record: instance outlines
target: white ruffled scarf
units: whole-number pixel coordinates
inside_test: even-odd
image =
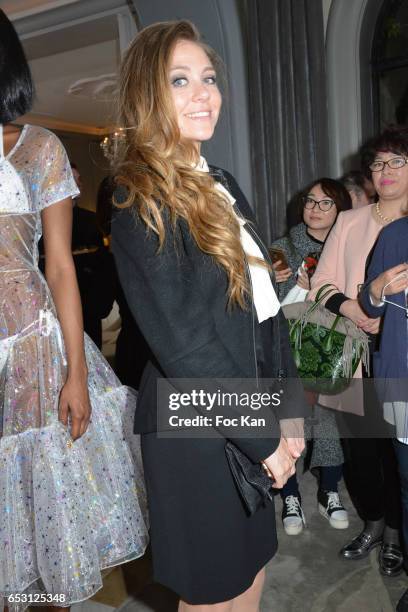
[[[268,270],[262,266],[248,262],[249,271],[251,280],[253,300],[259,324],[269,318],[274,317],[278,312],[280,308],[280,304],[275,292]],[[236,214],[240,227],[240,236],[243,249],[246,255],[265,260],[260,248],[251,235],[245,228],[245,220]],[[227,199],[233,207],[236,201],[228,191],[220,182],[216,181],[216,187]],[[201,156],[200,161],[197,165],[197,169],[203,172],[209,172],[209,168],[206,159]]]

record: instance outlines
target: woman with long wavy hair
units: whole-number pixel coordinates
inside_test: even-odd
[[[157,23],[140,32],[127,52],[121,68],[120,97],[121,125],[127,129],[127,144],[117,164],[115,201],[119,209],[112,220],[113,251],[128,304],[153,354],[141,379],[134,431],[141,433],[150,511],[154,577],[177,592],[181,598],[179,610],[257,611],[264,577],[263,568],[276,552],[276,537],[273,501],[248,516],[227,462],[225,450],[226,438],[234,443],[254,465],[262,462],[280,488],[294,471],[294,461],[303,449],[303,438],[280,434],[279,417],[302,417],[306,411],[301,384],[291,405],[277,415],[270,411],[269,432],[241,438],[225,427],[218,427],[219,436],[194,437],[193,429],[186,424],[183,437],[170,437],[166,431],[160,435],[165,407],[157,402],[157,380],[161,378],[184,379],[240,379],[297,375],[291,358],[286,329],[272,283],[267,251],[256,233],[251,211],[232,175],[209,165],[200,154],[200,144],[212,137],[221,107],[221,95],[217,85],[219,61],[214,51],[204,44],[194,26],[187,21]]]

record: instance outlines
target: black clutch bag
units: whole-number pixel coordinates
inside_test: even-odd
[[[273,484],[274,481],[266,474],[261,464],[255,464],[241,451],[231,442],[227,442],[225,446],[225,450],[227,458],[233,478],[249,515],[253,515],[259,508],[265,506],[267,502],[273,500],[274,493]]]

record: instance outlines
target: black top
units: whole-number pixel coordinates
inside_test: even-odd
[[[96,214],[93,212],[82,208],[78,206],[74,206],[73,209],[72,232],[72,250],[84,248],[103,247],[103,239],[101,233],[98,231],[96,221]]]
[[[148,232],[145,225],[137,215],[137,208],[115,211],[112,223],[112,247],[122,285],[130,308],[154,356],[144,372],[139,390],[138,408],[135,420],[135,431],[141,433],[156,431],[156,381],[158,377],[175,378],[231,378],[236,379],[255,378],[265,372],[270,377],[296,377],[295,383],[290,385],[292,395],[279,410],[279,418],[307,416],[309,410],[304,400],[303,390],[290,350],[287,325],[281,312],[266,325],[258,325],[252,301],[247,311],[235,306],[229,310],[227,306],[227,276],[211,257],[200,251],[183,218],[178,220],[174,229],[167,210],[163,210],[166,238],[162,250],[158,252],[158,238],[154,232]],[[251,209],[235,180],[230,174],[217,168],[210,168],[215,179],[223,183],[235,199],[238,210],[248,221],[247,228],[260,247],[265,257],[269,258],[267,250],[259,237]],[[233,441],[254,461],[264,459],[276,449],[280,435],[279,423],[276,419],[273,433],[276,439],[239,439]],[[116,199],[120,201],[120,194],[116,194]],[[268,365],[262,372],[262,364]]]

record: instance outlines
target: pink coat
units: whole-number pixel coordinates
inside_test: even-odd
[[[308,295],[308,300],[314,300],[318,289],[325,284],[329,283],[335,286],[340,292],[353,299],[357,298],[359,285],[364,282],[367,259],[383,226],[376,219],[374,205],[368,205],[363,208],[340,212],[336,222],[327,239],[316,270],[311,280],[312,288]],[[364,412],[362,386],[360,382],[356,380],[345,392],[335,396],[319,396],[319,402],[324,406],[331,408],[362,415]],[[355,374],[355,379],[361,379],[362,374],[360,365]]]

